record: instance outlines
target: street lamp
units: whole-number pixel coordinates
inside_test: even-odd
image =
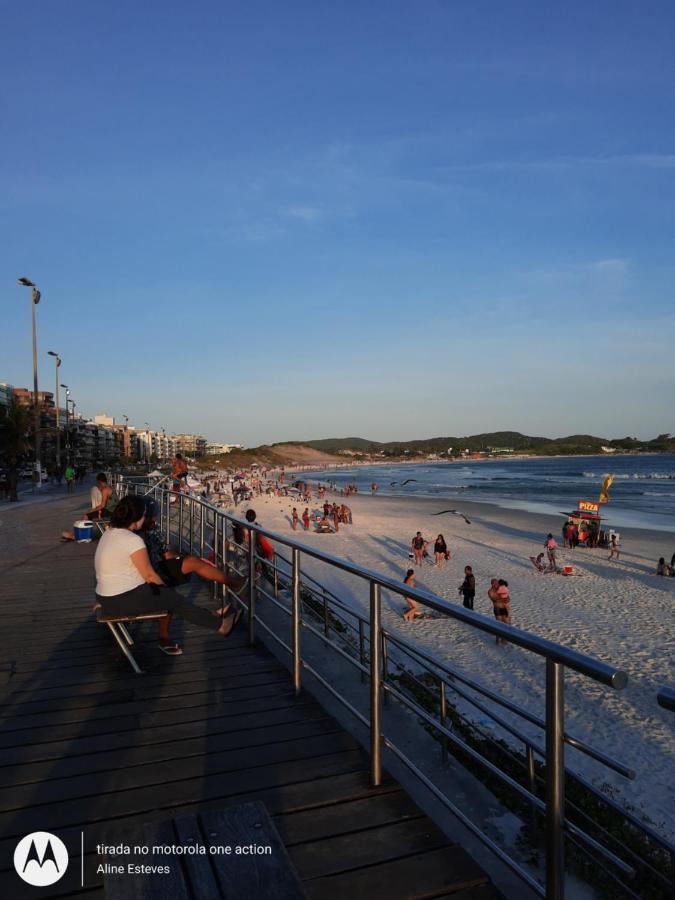
[[[146,463],[150,464],[149,463],[150,459],[150,454],[149,449],[151,441],[150,432],[150,425],[147,421],[144,424],[146,428],[146,440],[144,443],[145,455]]]
[[[57,432],[56,436],[57,446],[56,450],[57,462],[57,468],[61,470],[61,456],[60,433],[60,419],[59,396],[59,383],[58,379],[59,375],[59,371],[58,371],[62,361],[58,353],[53,351],[48,351],[48,355],[49,355],[55,358],[55,375],[56,389],[55,393],[56,403],[56,426]]]
[[[17,279],[19,285],[31,288],[32,331],[33,353],[34,408],[34,417],[35,439],[34,449],[35,451],[35,467],[38,473],[38,479],[37,484],[41,486],[40,443],[40,414],[38,400],[38,380],[37,357],[36,321],[35,308],[41,299],[41,294],[36,285],[26,277],[22,277]]]

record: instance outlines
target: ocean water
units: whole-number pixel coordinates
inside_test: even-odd
[[[579,500],[597,501],[602,480],[610,472],[615,479],[609,493],[610,502],[601,506],[601,513],[612,527],[640,527],[675,532],[675,454],[611,457],[607,456],[490,460],[348,467],[308,473],[310,480],[332,480],[340,486],[356,482],[360,492],[369,492],[372,481],[378,482],[380,495],[449,498],[458,509],[462,499],[495,504],[503,507],[555,515],[575,509]]]

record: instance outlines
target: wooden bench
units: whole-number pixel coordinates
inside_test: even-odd
[[[138,615],[106,616],[99,608],[97,612],[97,621],[107,625],[115,640],[136,674],[144,674],[143,670],[139,665],[130,649],[135,642],[126,628],[126,624],[147,620],[158,620],[164,618],[168,611],[147,613]]]
[[[264,805],[259,802],[250,802],[219,809],[206,809],[202,812],[144,825],[134,829],[110,836],[107,842],[118,846],[121,842],[132,847],[132,855],[110,856],[99,861],[126,868],[131,865],[168,867],[168,872],[151,874],[105,873],[105,900],[129,900],[136,897],[145,900],[209,900],[307,900],[307,896],[279,835]],[[189,849],[203,848],[204,852],[181,852],[169,855],[153,852],[153,848],[173,846]],[[148,847],[150,852],[133,854],[134,846]]]

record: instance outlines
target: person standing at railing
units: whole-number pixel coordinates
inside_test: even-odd
[[[176,453],[172,461],[171,477],[173,481],[174,489],[180,490],[183,487],[187,485],[188,467],[186,462],[181,453]]]

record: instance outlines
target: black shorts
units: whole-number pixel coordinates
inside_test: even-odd
[[[189,575],[185,575],[182,571],[183,556],[177,558],[165,560],[160,565],[158,574],[171,586],[186,584],[189,580]]]
[[[506,608],[498,608],[496,607],[493,609],[495,618],[506,617],[510,616],[510,610]]]

